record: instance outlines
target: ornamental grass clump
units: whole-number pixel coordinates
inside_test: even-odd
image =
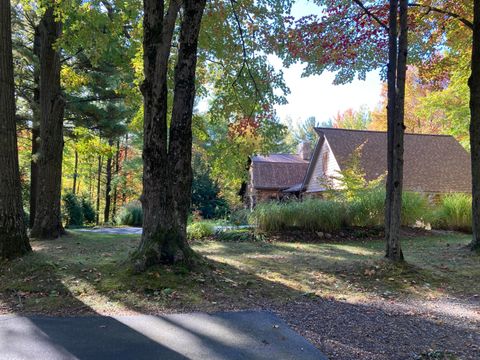
[[[363,191],[357,193],[355,197],[345,203],[348,215],[348,225],[362,227],[377,227],[383,224],[384,220],[385,196],[385,190],[378,188]]]
[[[404,192],[402,195],[402,226],[414,226],[417,222],[421,222],[425,224],[430,223],[433,217],[433,211],[432,207],[429,203],[427,198],[423,195],[418,193],[410,192]]]
[[[339,202],[330,200],[309,199],[301,202],[295,201],[283,203],[274,202],[259,204],[252,213],[251,218],[253,225],[256,225],[259,230],[267,232],[274,232],[297,229],[308,231],[332,231],[339,230],[345,221],[345,210],[343,204]]]
[[[119,214],[116,219],[116,223],[121,225],[134,226],[142,226],[143,222],[143,211],[141,203],[138,201],[132,201],[126,205],[120,210]]]
[[[438,229],[455,230],[471,232],[472,215],[471,204],[471,196],[464,194],[449,194],[444,197],[434,214],[433,226]]]

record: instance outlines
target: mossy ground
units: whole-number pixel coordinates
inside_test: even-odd
[[[458,234],[404,239],[402,243],[407,265],[395,266],[383,260],[384,243],[380,240],[315,243],[270,242],[262,241],[206,241],[193,243],[193,249],[205,259],[193,272],[181,266],[156,266],[141,274],[134,274],[129,257],[138,245],[139,236],[98,234],[72,231],[69,235],[57,240],[31,242],[34,252],[20,259],[0,264],[0,312],[69,315],[88,313],[111,314],[137,312],[152,313],[186,311],[210,311],[249,308],[275,303],[285,303],[296,298],[321,297],[344,300],[387,298],[420,298],[431,299],[447,295],[470,297],[480,295],[480,256],[468,250],[469,236]]]

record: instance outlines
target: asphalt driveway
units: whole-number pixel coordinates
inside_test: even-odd
[[[321,360],[326,358],[309,342],[289,328],[286,323],[273,314],[261,311],[247,311],[210,314],[200,313],[153,316],[146,315],[119,317],[38,317],[0,316],[0,359],[19,360],[27,359],[46,360],[64,360],[77,359],[94,360],[149,359],[181,360],[188,359],[231,360],[290,359]]]

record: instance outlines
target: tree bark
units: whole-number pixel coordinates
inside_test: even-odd
[[[122,166],[122,170],[123,170],[124,166],[124,164],[128,159],[128,143],[129,137],[127,132],[125,135],[125,143],[124,158]],[[124,183],[123,182],[122,193],[122,205],[123,207],[126,203],[127,198],[126,189],[126,179]],[[125,179],[127,175],[125,171],[122,171]]]
[[[144,0],[144,64],[145,80],[141,90],[144,96],[144,138],[143,159],[144,163],[142,205],[144,214],[142,241],[135,255],[135,265],[137,270],[143,270],[152,264],[184,262],[191,265],[195,257],[186,240],[186,225],[190,201],[192,172],[191,167],[191,152],[192,136],[191,123],[195,90],[195,78],[198,38],[205,1],[187,0],[183,2],[184,10],[180,33],[178,56],[174,78],[174,97],[170,132],[167,137],[167,72],[173,32],[180,4],[172,0],[164,17],[163,1]]]
[[[117,192],[118,186],[117,184],[118,178],[115,183],[113,193],[112,220],[114,221],[116,216],[117,204]],[[119,172],[120,152],[120,141],[121,140],[117,139],[116,147],[115,166],[115,176],[118,176]]]
[[[388,141],[387,154],[388,170],[386,192],[385,226],[386,246],[386,258],[393,261],[404,261],[400,243],[401,212],[402,208],[403,174],[404,130],[404,105],[408,47],[408,0],[400,0],[400,33],[398,38],[398,0],[390,0],[389,27],[389,56],[388,79],[388,126],[387,137]]]
[[[30,213],[29,216],[29,227],[33,228],[36,212],[36,206],[38,190],[38,164],[37,166],[39,148],[40,126],[40,76],[38,67],[38,63],[34,63],[34,81],[35,85],[33,97],[33,102],[32,137],[31,159],[30,164],[30,185],[29,208]],[[40,36],[38,28],[35,28],[34,41],[34,53],[38,60],[40,57]]]
[[[12,46],[11,29],[11,9],[9,0],[0,0],[0,118],[0,234],[0,258],[11,259],[22,255],[32,250],[31,249],[26,232],[21,194],[15,115],[15,103]]]
[[[105,198],[104,219],[104,223],[108,223],[110,218],[111,196],[111,192],[112,170],[112,157],[110,154],[107,159],[106,166],[106,177]],[[110,138],[108,142],[111,148],[113,145],[113,140],[112,141]]]
[[[74,152],[74,172],[73,177],[72,194],[74,195],[76,194],[76,190],[78,173],[78,153],[76,149]]]
[[[32,125],[32,147],[31,151],[30,172],[30,187],[29,206],[30,210],[29,225],[30,228],[33,228],[35,217],[36,209],[36,205],[38,189],[38,173],[37,158],[39,149],[38,140],[39,136],[40,136],[38,124],[35,119],[35,113],[34,118]]]
[[[61,219],[61,190],[63,146],[63,121],[65,102],[61,92],[60,79],[61,62],[59,52],[54,48],[62,30],[62,24],[56,21],[53,7],[49,6],[45,11],[38,28],[40,39],[40,145],[38,161],[38,192],[34,225],[31,232],[31,237],[42,238],[56,238],[65,233]]]
[[[102,162],[102,157],[98,155],[98,161],[97,180],[97,189],[96,208],[96,224],[98,225],[100,222],[99,213],[100,215],[100,198],[101,182]]]
[[[473,238],[470,245],[473,250],[480,251],[480,0],[474,0],[473,42],[472,48],[471,71],[471,76],[469,80],[470,94],[470,109],[471,113],[470,130],[471,160],[472,182],[472,222]]]

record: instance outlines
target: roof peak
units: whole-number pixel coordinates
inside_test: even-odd
[[[388,133],[386,131],[370,130],[347,129],[343,128],[318,127],[317,127],[315,127],[316,132],[326,130],[347,131],[352,132],[371,133],[375,133],[384,134]],[[425,136],[446,137],[453,137],[452,135],[440,134],[429,134],[413,133],[409,133],[405,132],[405,135],[412,136]]]

